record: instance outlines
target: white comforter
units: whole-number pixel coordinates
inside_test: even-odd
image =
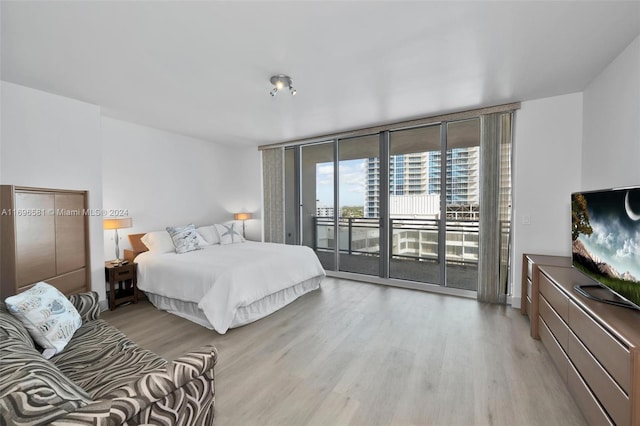
[[[238,308],[246,306],[272,294],[318,276],[324,276],[325,272],[314,252],[309,247],[267,243],[245,242],[236,244],[207,246],[202,249],[182,254],[145,252],[135,258],[138,265],[138,288],[158,295],[189,302],[197,303],[215,330],[224,334],[228,329]]]

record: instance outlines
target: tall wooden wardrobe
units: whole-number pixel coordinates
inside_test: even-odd
[[[0,295],[2,299],[25,290],[41,280],[55,286],[62,292],[67,295],[91,290],[90,271],[88,217],[86,213],[88,208],[88,191],[65,190],[21,187],[9,185],[0,185]]]

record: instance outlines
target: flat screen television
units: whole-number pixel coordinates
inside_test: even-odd
[[[640,187],[572,193],[571,199],[572,219],[572,252],[573,266],[597,281],[598,284],[576,286],[576,290],[585,296],[603,302],[640,310]]]

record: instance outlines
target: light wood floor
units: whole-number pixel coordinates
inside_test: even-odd
[[[327,278],[319,291],[304,296],[282,310],[264,319],[221,335],[178,317],[157,310],[147,302],[121,307],[102,316],[143,346],[170,360],[203,344],[212,343],[220,350],[216,370],[216,425],[348,425],[584,425],[585,421],[557,374],[545,349],[528,335],[528,320],[515,309],[503,306],[480,304],[473,300],[409,290]]]

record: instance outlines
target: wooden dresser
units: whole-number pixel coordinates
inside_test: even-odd
[[[90,290],[89,243],[87,204],[87,191],[80,191],[34,188],[0,185],[0,255],[1,259],[0,280],[0,293],[2,298],[24,291],[39,281],[45,281],[53,285],[67,295]]]
[[[594,283],[591,278],[572,268],[543,265],[539,268],[539,313],[537,321],[540,339],[552,358],[561,376],[589,424],[594,425],[640,425],[640,311],[619,307],[588,299],[578,294],[574,289],[575,285]],[[533,288],[532,299],[537,297]]]
[[[566,267],[571,267],[572,262],[571,257],[566,257],[546,255],[527,254],[523,254],[522,267],[521,313],[529,316],[530,322],[530,333],[533,338],[539,339],[538,326],[539,300],[538,296],[539,274],[539,267],[543,265]]]

